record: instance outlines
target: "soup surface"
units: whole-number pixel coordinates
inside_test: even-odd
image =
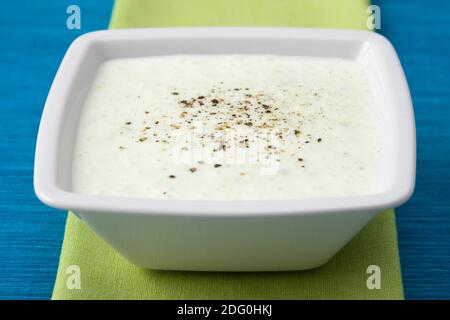
[[[165,199],[252,200],[343,196],[376,193],[381,191],[382,185],[380,170],[382,151],[380,132],[380,118],[375,109],[366,74],[361,66],[355,62],[332,58],[293,57],[269,55],[176,55],[112,60],[101,64],[84,104],[77,133],[72,172],[72,189],[80,193]]]

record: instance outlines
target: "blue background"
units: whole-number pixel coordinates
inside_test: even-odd
[[[82,33],[107,27],[112,7],[112,0],[42,1],[4,1],[0,9],[0,38],[2,42],[0,53],[0,299],[47,299],[51,297],[63,236],[66,214],[47,207],[39,202],[34,195],[32,187],[33,162],[35,141],[41,112],[52,80],[65,51],[72,40]],[[413,299],[433,298],[438,299],[450,299],[450,79],[450,1],[425,1],[421,0],[399,1],[378,0],[373,2],[381,7],[382,17],[382,33],[392,41],[399,54],[409,81],[416,113],[418,148],[418,166],[416,190],[413,197],[408,203],[397,210],[397,217],[401,263],[406,298]],[[66,7],[73,3],[82,7],[82,31],[66,29]]]

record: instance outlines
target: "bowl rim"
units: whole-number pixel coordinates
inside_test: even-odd
[[[394,48],[386,38],[373,32],[367,31],[335,29],[273,28],[235,27],[215,27],[199,28],[165,28],[104,30],[87,33],[75,39],[68,49],[56,75],[46,101],[39,128],[36,146],[34,170],[34,189],[37,196],[42,202],[52,207],[85,212],[166,215],[216,216],[294,215],[364,211],[378,211],[399,206],[410,198],[414,190],[416,166],[416,145],[414,115],[410,93],[403,69]],[[398,154],[402,163],[390,188],[378,194],[337,197],[311,198],[287,200],[178,200],[152,199],[112,196],[88,195],[64,190],[58,185],[56,169],[59,150],[58,139],[64,115],[62,105],[72,80],[71,76],[82,63],[82,53],[92,49],[92,44],[104,41],[115,41],[165,39],[198,39],[211,37],[238,39],[242,38],[275,39],[306,39],[337,41],[356,41],[375,46],[380,53],[394,91],[393,102],[397,108],[401,108],[402,120],[397,122],[396,133],[402,141]]]

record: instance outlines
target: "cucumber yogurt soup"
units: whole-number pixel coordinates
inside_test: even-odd
[[[174,55],[111,60],[101,64],[83,106],[75,146],[72,173],[72,189],[79,193],[162,199],[249,200],[347,196],[379,193],[382,188],[380,167],[382,151],[380,133],[380,118],[375,109],[367,78],[362,67],[355,62],[336,58],[321,58],[267,55]]]

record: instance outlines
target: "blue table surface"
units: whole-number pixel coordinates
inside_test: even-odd
[[[42,1],[5,1],[0,8],[0,38],[4,40],[0,53],[0,299],[47,299],[51,297],[63,236],[66,213],[49,208],[39,202],[33,193],[32,182],[34,150],[39,121],[49,87],[64,53],[71,41],[82,33],[107,28],[112,6],[112,0]],[[418,149],[418,165],[416,191],[409,202],[397,210],[397,219],[402,270],[406,299],[450,299],[450,112],[450,18],[450,1],[443,0],[430,2],[421,0],[399,1],[378,0],[374,2],[381,7],[382,19],[382,33],[392,41],[398,52],[408,78],[415,108],[417,127]],[[66,26],[66,7],[73,3],[80,5],[82,13],[82,30],[68,30]]]

